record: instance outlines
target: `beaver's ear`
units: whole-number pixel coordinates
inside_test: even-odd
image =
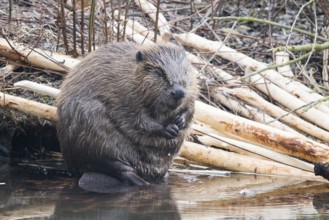
[[[136,54],[136,63],[142,62],[145,58],[142,52],[140,51],[139,50]]]

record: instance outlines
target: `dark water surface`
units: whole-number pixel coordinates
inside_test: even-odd
[[[154,186],[143,188],[133,189],[124,193],[104,194],[90,193],[78,188],[74,178],[49,175],[34,175],[21,168],[15,168],[0,160],[0,220],[17,219],[149,219],[275,219],[329,219],[329,183],[314,182],[282,177],[276,177],[234,174],[228,177],[214,176],[200,176],[189,174],[172,173],[166,182],[162,182]]]

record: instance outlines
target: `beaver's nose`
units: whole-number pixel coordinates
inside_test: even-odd
[[[186,93],[184,88],[178,84],[174,84],[172,87],[171,96],[177,101],[178,101],[183,98],[184,98]]]

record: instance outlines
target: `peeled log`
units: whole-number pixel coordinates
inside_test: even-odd
[[[270,115],[275,117],[280,119],[279,120],[284,122],[290,126],[298,129],[317,138],[329,143],[329,132],[326,131],[306,121],[295,115],[290,113],[271,103],[265,100],[259,95],[255,92],[249,89],[245,88],[236,88],[232,89],[226,89],[227,92],[261,109],[266,112]]]
[[[266,146],[276,151],[307,160],[313,162],[325,162],[329,161],[329,147],[327,146],[299,136],[286,132],[280,130],[266,125],[251,121],[246,119],[226,112],[201,102],[197,100],[196,105],[195,119],[209,125],[220,132],[229,132],[233,134],[252,141]]]
[[[157,8],[151,3],[145,0],[135,0],[135,4],[141,8],[143,12],[145,12],[155,23],[156,21],[156,14]],[[170,33],[170,27],[168,22],[162,13],[159,13],[158,16],[158,29],[160,33],[161,36],[167,33]]]
[[[206,131],[203,137],[197,136],[198,140],[204,145],[209,146],[216,146],[220,148],[228,149],[231,151],[236,152],[240,154],[258,158],[265,160],[270,160],[276,162],[307,171],[313,172],[314,166],[311,164],[293,157],[288,156],[266,148],[266,147],[229,138],[223,136],[217,133],[214,129],[208,128],[205,126],[200,126],[196,124],[192,124],[192,128],[197,131]]]
[[[267,65],[254,59],[231,48],[226,46],[223,42],[219,41],[212,41],[193,33],[183,33],[181,34],[173,34],[174,38],[181,43],[206,52],[211,52],[215,53],[223,58],[236,63],[244,69],[248,69],[253,70],[250,72],[256,72],[265,69]],[[302,84],[285,77],[278,73],[277,71],[269,69],[270,70],[262,71],[261,75],[273,83],[277,85],[281,88],[287,91],[287,93],[291,94],[290,99],[285,96],[281,97],[289,100],[289,102],[291,98],[299,97],[299,99],[303,100],[304,104],[313,102],[318,100],[309,92],[305,92],[311,90]],[[323,121],[313,122],[329,131],[329,119],[322,118],[322,116],[326,115],[320,112],[322,120]],[[316,105],[315,107],[328,114],[329,112],[329,108],[323,103]],[[254,86],[258,88],[258,85],[262,85],[264,82],[255,82]],[[318,95],[319,96],[323,98],[322,96]],[[302,105],[297,106],[301,107]]]
[[[20,81],[14,84],[15,87],[26,89],[39,93],[46,95],[48,95],[55,98],[57,97],[60,91],[60,90],[55,88],[44,85],[30,81],[26,80],[22,80],[24,81]]]
[[[13,108],[20,111],[25,112],[32,115],[40,117],[45,118],[51,121],[57,121],[57,116],[56,112],[57,108],[55,107],[40,103],[22,98],[6,94],[0,92],[0,106]]]
[[[20,63],[24,63],[30,65],[30,64],[36,67],[40,68],[64,73],[68,72],[70,68],[74,67],[80,60],[72,58],[70,56],[64,55],[42,50],[36,48],[30,49],[25,45],[15,43],[11,41],[7,42],[4,38],[0,38],[0,55],[10,60]],[[15,49],[13,51],[12,47]]]
[[[313,179],[317,179],[313,173],[305,171],[278,163],[238,154],[225,151],[217,149],[210,147],[206,147],[202,145],[191,142],[185,141],[182,147],[180,152],[180,156],[184,157],[190,160],[196,161],[204,164],[213,166],[219,168],[235,171],[257,173],[261,174],[276,175],[291,176],[308,178]]]
[[[259,109],[237,100],[237,99],[233,97],[233,98],[228,95],[228,93],[219,89],[212,89],[210,92],[211,96],[218,102],[242,116],[251,120],[277,128],[281,130],[293,133],[299,136],[304,136],[295,130],[277,120],[265,113],[259,110]]]

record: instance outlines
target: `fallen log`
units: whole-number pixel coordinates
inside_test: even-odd
[[[141,45],[151,45],[155,43],[153,42],[146,37],[137,32],[134,28],[130,28],[129,26],[126,26],[126,36],[130,39],[131,39],[137,43]],[[117,34],[116,30],[114,29],[115,34]],[[114,22],[113,20],[112,22],[116,24],[115,20]]]
[[[7,64],[5,67],[1,68],[0,69],[1,78],[2,77],[4,78],[10,75],[17,67],[17,66],[11,64]]]
[[[126,25],[126,27],[128,27],[136,33],[140,34],[141,35],[150,40],[154,39],[154,37],[155,33],[141,24],[136,20],[128,19],[130,18],[124,18],[126,17],[121,15],[119,18],[119,12],[120,11],[116,10],[114,12],[115,17],[117,18],[121,25]],[[157,39],[157,41],[161,41],[161,37],[159,36]]]
[[[329,147],[311,140],[271,127],[237,116],[231,114],[206,104],[197,100],[196,105],[195,119],[212,127],[220,132],[228,132],[233,134],[260,144],[279,152],[292,156],[304,159],[308,161],[315,162],[319,161],[324,162],[329,161]]]
[[[284,122],[290,126],[297,129],[326,142],[329,143],[329,132],[326,131],[300,118],[292,113],[290,113],[271,103],[265,100],[259,95],[255,92],[250,89],[240,87],[242,88],[224,89],[229,93],[261,109],[279,120]]]
[[[135,4],[140,7],[142,11],[146,13],[154,22],[154,23],[157,22],[159,23],[157,24],[160,34],[161,38],[162,37],[165,35],[170,34],[170,27],[166,19],[163,15],[162,13],[159,13],[157,19],[156,13],[157,9],[154,5],[149,2],[145,0],[135,0]]]
[[[302,117],[310,121],[324,129],[329,131],[329,118],[326,114],[315,108],[312,108],[305,110],[308,104],[292,95],[278,86],[272,83],[268,80],[259,75],[250,76],[248,80],[260,91],[265,94],[271,97],[275,100],[298,114]],[[246,68],[246,74],[253,71]]]
[[[70,68],[74,67],[80,60],[72,58],[69,56],[60,54],[42,50],[35,48],[30,49],[27,45],[18,44],[11,41],[7,41],[0,37],[0,56],[4,57],[9,60],[19,63],[23,63],[26,65],[31,65],[37,68],[58,72],[64,73],[68,72]]]
[[[217,101],[228,108],[242,116],[251,120],[277,128],[281,130],[293,133],[300,136],[304,136],[295,130],[284,124],[279,121],[276,120],[264,112],[263,112],[258,109],[247,104],[229,97],[227,92],[226,94],[225,92],[225,88],[224,90],[218,89],[212,89],[210,92],[211,96]]]
[[[217,149],[210,147],[206,147],[202,145],[191,142],[185,141],[182,147],[179,155],[188,159],[195,161],[218,168],[228,170],[262,174],[273,175],[291,176],[304,178],[317,179],[323,181],[323,178],[316,178],[313,173],[305,171],[278,163],[237,154]]]
[[[44,85],[30,81],[26,80],[22,80],[24,81],[20,81],[14,84],[15,87],[20,88],[26,89],[39,93],[46,95],[48,95],[55,98],[57,97],[60,91],[61,90],[59,90],[55,88]]]
[[[208,40],[193,33],[185,33],[181,34],[174,34],[175,39],[180,42],[184,44],[203,51],[215,53],[223,58],[236,63],[246,70],[247,69],[251,70],[246,74],[253,73],[266,69],[268,65],[264,63],[257,61],[250,57],[224,45],[223,42],[215,41]],[[290,96],[285,99],[289,100],[292,98],[297,99],[296,96],[304,104],[297,107],[298,108],[309,103],[317,101],[315,96],[306,91],[311,90],[304,85],[283,76],[276,71],[271,69],[260,72],[262,73],[260,74],[269,81],[281,88],[281,90],[285,89]],[[315,123],[329,131],[329,119],[325,120],[323,117],[319,117],[326,121],[319,121]],[[324,113],[329,113],[329,108],[325,104],[321,103],[314,107],[322,111]],[[257,86],[262,82],[252,80],[254,86],[258,88]],[[294,106],[291,110],[297,109]],[[317,97],[321,97],[319,94]],[[303,114],[300,112],[301,116]]]
[[[240,154],[249,156],[253,157],[257,157],[264,160],[269,160],[277,162],[293,167],[301,169],[306,171],[313,172],[314,168],[312,164],[299,160],[299,159],[282,154],[262,146],[240,140],[236,140],[231,138],[225,137],[221,134],[220,134],[215,130],[206,126],[202,126],[195,124],[192,125],[193,130],[198,132],[202,132],[203,136],[201,137],[197,136],[197,138],[203,145],[210,146],[218,146],[216,147],[227,149]]]
[[[283,51],[279,51],[275,53],[275,59],[276,65],[281,65],[287,63],[289,60],[289,54],[287,52]],[[284,76],[287,77],[291,78],[295,76],[294,75],[292,71],[290,66],[289,65],[285,65],[277,68],[278,73],[279,73]]]
[[[0,92],[0,106],[4,107],[8,107],[30,114],[39,117],[45,118],[51,121],[57,121],[57,113],[56,115],[57,108],[52,106],[33,101],[18,97],[7,94]]]

